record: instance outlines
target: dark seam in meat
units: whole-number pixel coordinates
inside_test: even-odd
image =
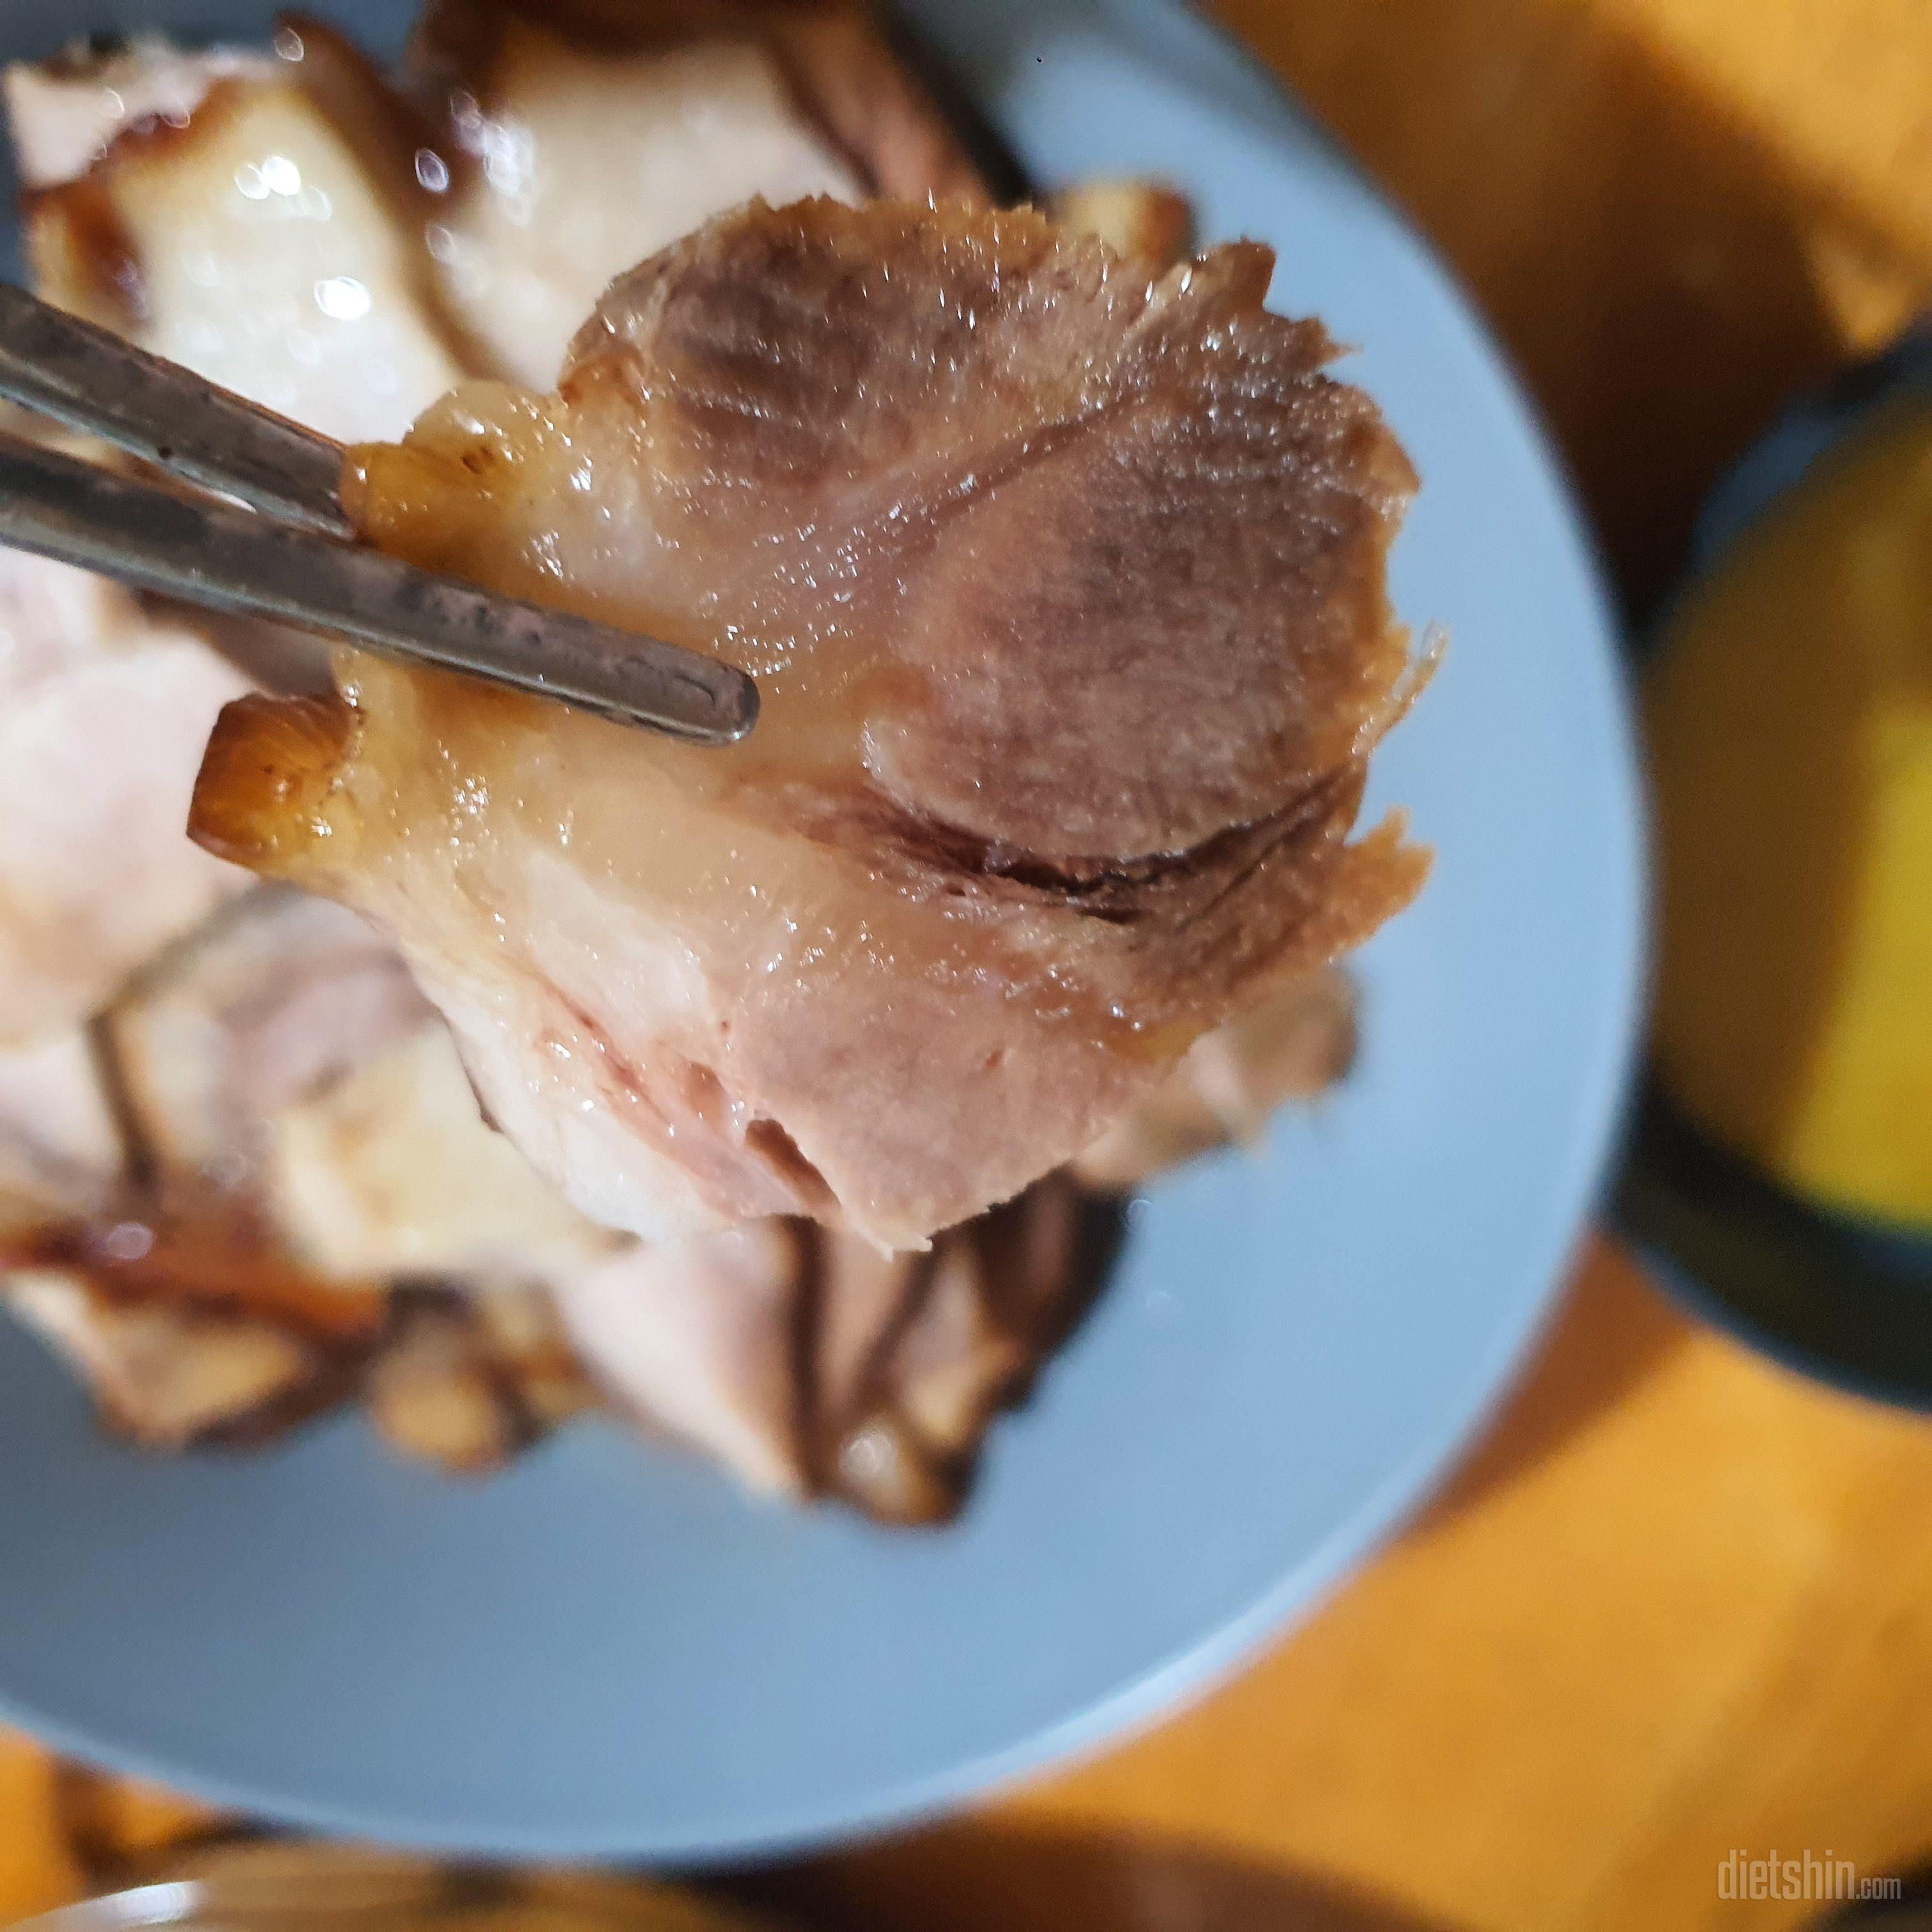
[[[608,1030],[583,1007],[551,986],[549,989],[572,1022],[597,1042],[601,1050],[595,1064],[622,1094],[633,1101],[653,1126],[661,1153],[670,1144],[670,1122],[642,1072],[616,1049]],[[784,1136],[795,1160],[789,1160],[758,1130],[762,1127],[784,1132],[776,1123],[753,1120],[742,1138],[742,1148],[767,1174],[789,1187],[794,1210],[819,1204],[812,1200],[812,1184],[823,1191],[824,1203],[836,1199],[831,1188],[808,1160]],[[722,1212],[730,1206],[729,1200],[713,1194],[705,1177],[687,1166],[688,1178],[708,1205]]]
[[[1149,916],[1146,904],[1118,900],[1141,900],[1163,885],[1192,877],[1204,880],[1249,847],[1245,861],[1217,887],[1205,904],[1182,916],[1182,925],[1203,916],[1252,874],[1280,844],[1330,809],[1359,774],[1352,766],[1319,778],[1283,808],[1260,820],[1230,826],[1185,851],[1126,860],[1095,857],[1055,861],[1014,850],[944,820],[910,812],[884,792],[872,787],[866,796],[877,812],[860,820],[883,848],[919,865],[974,880],[998,880],[1108,923],[1127,926]]]

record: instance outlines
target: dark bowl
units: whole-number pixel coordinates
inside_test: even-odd
[[[1673,1104],[1652,1072],[1635,1108],[1626,1161],[1613,1197],[1613,1216],[1667,1288],[1690,1308],[1790,1366],[1861,1395],[1932,1412],[1932,1236],[1826,1210],[1808,1203],[1702,1135]],[[1792,406],[1712,493],[1693,535],[1688,578],[1699,577],[1772,502],[1880,406],[1917,392],[1932,404],[1932,322],[1914,328],[1887,354],[1850,369],[1828,388]]]

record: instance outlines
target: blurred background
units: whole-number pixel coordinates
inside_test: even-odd
[[[1513,354],[1573,473],[1647,662],[1664,860],[1660,1070],[1670,1105],[1774,1192],[1916,1251],[1932,1214],[1932,442],[1906,388],[1687,596],[1692,532],[1714,487],[1790,407],[1906,333],[1932,292],[1932,8],[1924,0],[1221,0],[1220,12],[1435,241]],[[1834,1391],[1678,1311],[1629,1246],[1607,1232],[1592,1242],[1543,1350],[1498,1421],[1419,1522],[1295,1634],[1232,1684],[1154,1732],[968,1815],[875,1846],[730,1881],[736,1900],[802,1924],[887,1928],[1296,1928],[1484,1932],[1808,1924],[1831,1908],[1753,1892],[1748,1861],[1826,1855],[1872,1878],[1932,1861],[1932,1431],[1911,1412]],[[90,1773],[0,1733],[0,1924],[151,1874],[247,1830],[169,1797]],[[439,1911],[523,1923],[704,1924],[706,1903],[478,1879],[436,1898]],[[1773,970],[1779,932],[1803,914],[1802,974]]]

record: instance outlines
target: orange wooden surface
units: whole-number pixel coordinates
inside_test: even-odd
[[[1676,566],[1688,519],[1706,486],[1793,388],[1895,332],[1932,287],[1932,13],[1922,0],[1218,0],[1222,15],[1275,64],[1449,257],[1504,338],[1557,434],[1622,576],[1640,598],[1655,591]]]
[[[1716,1866],[1727,1851],[1834,1853],[1873,1872],[1932,1853],[1932,1428],[1807,1385],[1676,1316],[1612,1249],[1588,1254],[1556,1331],[1496,1431],[1420,1522],[1296,1634],[1208,1700],[1146,1736],[957,1821],[784,1876],[772,1888],[834,1922],[934,1931],[1103,1926],[1157,1932],[1274,1927],[1481,1932],[1796,1925],[1814,1906],[1719,1898]],[[1932,285],[1932,4],[1927,0],[1222,0],[1223,10],[1433,235],[1490,314],[1555,426],[1625,584],[1640,602],[1668,579],[1702,490],[1792,388],[1895,331]],[[92,1869],[184,1828],[164,1802],[64,1780],[29,1745],[0,1739],[0,1922],[71,1893]]]

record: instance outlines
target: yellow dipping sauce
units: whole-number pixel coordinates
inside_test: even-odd
[[[1664,1084],[1699,1126],[1822,1204],[1932,1228],[1932,406],[1922,398],[1882,410],[1779,500],[1682,603],[1660,644],[1646,696],[1659,824],[1663,917],[1655,1045]]]

